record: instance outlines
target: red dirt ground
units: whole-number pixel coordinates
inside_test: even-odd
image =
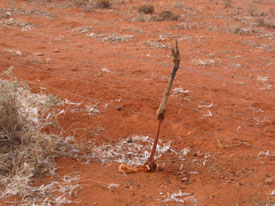
[[[62,126],[82,144],[99,145],[105,142],[117,142],[121,139],[135,135],[154,135],[157,125],[155,114],[171,70],[170,47],[175,36],[178,40],[181,56],[181,67],[177,74],[173,87],[191,91],[185,95],[181,94],[171,95],[168,102],[166,118],[162,125],[160,139],[171,142],[172,147],[179,150],[190,146],[191,150],[183,162],[168,152],[160,159],[160,163],[165,163],[164,171],[159,172],[122,175],[118,172],[118,163],[102,164],[93,161],[89,164],[83,164],[74,160],[65,158],[58,160],[58,175],[79,175],[81,187],[73,201],[75,205],[203,205],[275,205],[274,195],[275,161],[275,45],[274,31],[275,7],[273,0],[222,1],[218,0],[170,1],[140,1],[130,0],[112,1],[111,9],[89,9],[85,2],[81,5],[75,0],[43,0],[31,1],[1,0],[0,5],[0,39],[1,71],[7,70],[11,65],[15,67],[15,76],[29,84],[33,92],[43,92],[86,105],[97,103],[103,108],[104,104],[109,103],[110,107],[92,116],[83,110],[73,112],[66,106],[66,113],[60,116],[59,120]],[[140,15],[137,11],[139,6],[147,3],[155,6],[155,15],[168,9],[181,16],[178,21],[140,21]],[[194,200],[185,202],[163,201],[168,195],[180,191],[194,194]],[[112,32],[116,35],[133,35],[122,38],[122,43],[108,37]],[[111,190],[107,187],[110,182],[121,185]],[[209,108],[200,106],[212,104]]]

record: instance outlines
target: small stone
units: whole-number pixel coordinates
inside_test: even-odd
[[[6,12],[6,17],[10,17],[12,15],[11,12]]]
[[[269,77],[259,76],[257,76],[257,81],[266,82],[268,81]]]
[[[269,177],[265,179],[265,184],[269,184],[268,185],[272,184],[273,180],[272,182],[272,178]]]
[[[194,146],[199,146],[203,144],[204,143],[203,140],[194,140],[193,143]]]
[[[185,177],[181,179],[181,182],[187,182],[189,180]]]
[[[205,155],[201,152],[198,152],[196,156],[199,157],[203,157]]]
[[[49,62],[50,64],[51,58],[46,58],[45,61],[48,65]]]
[[[35,53],[32,55],[39,56],[44,56],[44,54],[42,53]]]
[[[262,161],[260,163],[262,166],[266,164],[264,163],[266,162]]]
[[[117,109],[118,111],[122,111],[124,109],[120,106],[118,106]]]

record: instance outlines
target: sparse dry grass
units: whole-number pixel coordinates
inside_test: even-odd
[[[55,160],[59,157],[67,156],[77,158],[80,151],[77,147],[72,144],[67,143],[56,134],[42,132],[41,129],[48,125],[53,125],[53,113],[51,113],[51,108],[56,102],[51,97],[33,94],[26,88],[19,84],[17,80],[13,78],[13,81],[0,80],[0,85],[0,199],[15,195],[20,198],[20,202],[25,205],[40,204],[45,201],[51,204],[57,200],[51,192],[56,191],[57,182],[46,184],[42,187],[36,187],[32,185],[35,178],[39,176],[40,178],[44,176],[53,175],[56,169]]]
[[[172,46],[168,45],[162,43],[149,41],[148,42],[147,40],[144,44],[148,46],[153,49],[171,49],[171,47]]]
[[[85,35],[88,37],[98,38],[105,42],[118,43],[133,41],[134,39],[135,38],[131,35],[127,35],[127,34],[122,35],[114,33],[107,34],[105,33],[98,33],[90,32],[92,33]]]

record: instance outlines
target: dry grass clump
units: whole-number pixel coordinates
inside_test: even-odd
[[[45,95],[32,94],[27,88],[19,85],[17,80],[9,81],[0,79],[0,200],[9,196],[18,196],[21,200],[22,204],[35,205],[48,202],[49,204],[54,202],[51,192],[55,191],[57,184],[46,184],[39,187],[31,185],[37,176],[53,175],[56,169],[55,162],[56,158],[63,156],[67,156],[76,158],[81,151],[71,144],[67,143],[55,134],[42,133],[41,129],[47,125],[52,124],[51,119],[52,114],[51,109],[56,102],[52,98]]]
[[[119,35],[115,33],[111,33],[102,39],[104,40],[103,41],[105,42],[109,41],[107,42],[117,43],[128,42],[133,40],[133,36],[131,35]]]
[[[92,32],[91,33],[86,35],[88,37],[99,38],[103,40],[101,41],[115,43],[119,43],[133,41],[134,39],[133,35],[122,35],[111,32],[110,34],[102,33],[97,33],[99,34]]]
[[[111,2],[108,0],[91,0],[93,1],[89,1],[92,5],[94,8],[111,8]]]
[[[78,8],[82,8],[83,12],[87,13],[94,12],[94,9],[100,8],[105,9],[111,8],[111,2],[108,0],[75,0],[74,2],[74,6]]]
[[[249,6],[247,12],[248,15],[254,17],[262,16],[266,16],[268,14],[262,11],[259,11],[256,5],[254,4],[249,4]]]
[[[166,10],[167,11],[163,11],[159,13],[158,17],[158,21],[177,21],[179,19],[179,15],[175,15],[172,11]]]
[[[224,0],[224,8],[231,8],[232,6],[232,0]]]
[[[152,21],[150,22],[165,21],[178,21],[180,17],[180,16],[173,13],[172,11],[166,10],[161,12],[157,15],[148,16],[146,15],[140,15],[132,20],[132,22],[148,22]]]
[[[275,20],[273,19],[258,18],[256,22],[258,26],[266,27],[269,28],[273,28],[274,30],[275,26]]]
[[[78,8],[80,8],[87,7],[87,6],[89,2],[88,0],[74,0],[73,5]]]
[[[146,41],[144,44],[148,46],[153,49],[170,49],[173,48],[169,45],[157,42],[151,41]]]
[[[20,117],[18,113],[16,100],[12,95],[5,93],[1,87],[0,94],[0,146],[2,147],[2,151],[7,151],[11,145],[10,143],[9,145],[9,141],[12,141],[13,144],[17,144],[21,141],[20,136],[20,134],[19,134],[23,127],[22,122],[23,121]]]
[[[143,5],[138,8],[138,13],[149,14],[155,13],[154,12],[154,6],[152,5]]]
[[[184,3],[178,2],[176,2],[172,4],[172,7],[178,9],[185,9],[186,7]]]

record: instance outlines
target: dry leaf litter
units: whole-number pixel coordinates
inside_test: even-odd
[[[135,135],[130,138],[121,139],[118,143],[112,144],[105,144],[98,146],[92,147],[92,158],[100,160],[103,163],[111,161],[122,163],[133,166],[134,165],[143,165],[148,160],[153,144],[153,138],[146,136]],[[169,150],[170,152],[177,153],[172,147],[171,149],[171,143],[160,140],[158,146],[157,144],[155,159],[158,159],[165,153]]]

